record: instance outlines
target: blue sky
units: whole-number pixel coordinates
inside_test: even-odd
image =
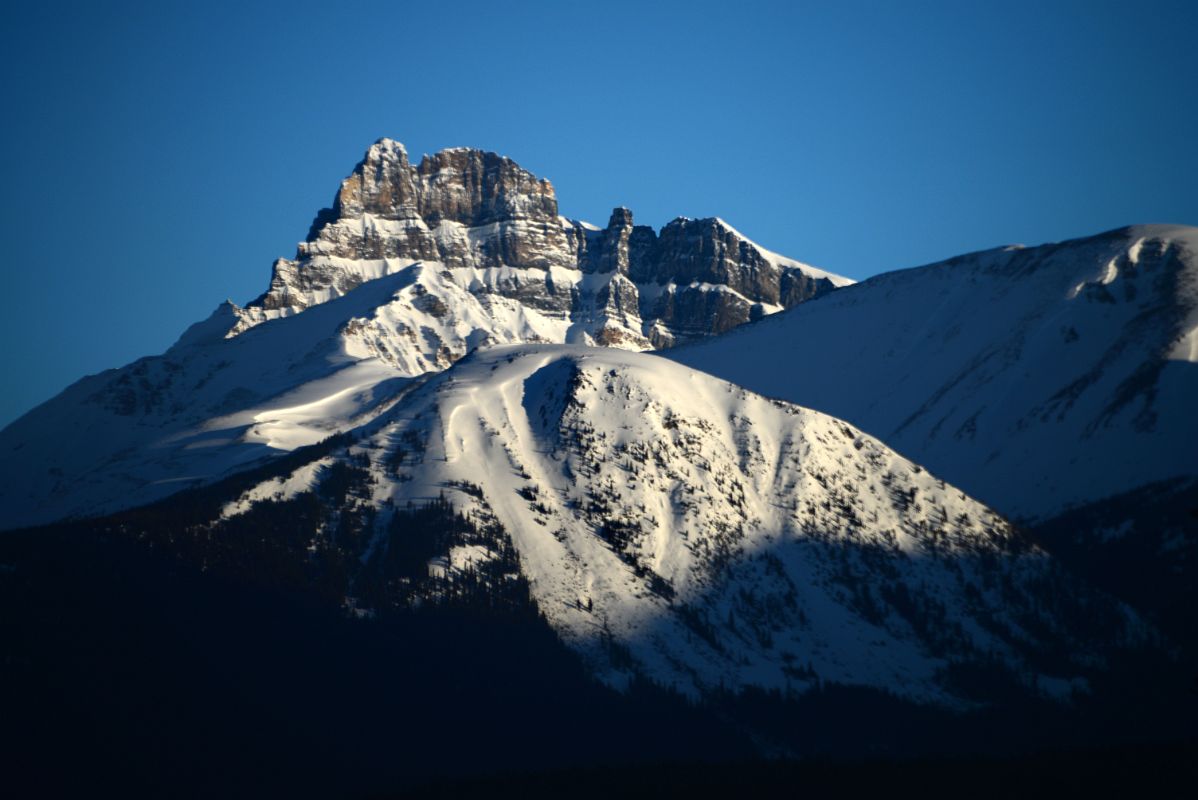
[[[659,226],[673,217],[719,215],[771,249],[856,278],[1002,244],[1053,241],[1138,222],[1198,223],[1198,35],[1198,4],[1190,2],[1022,2],[535,3],[316,3],[120,3],[9,9],[0,29],[2,210],[7,232],[0,425],[84,375],[159,352],[227,297],[242,303],[264,290],[273,258],[287,256],[370,143],[383,135],[403,141],[413,155],[463,144],[502,152],[555,184],[563,214],[603,223],[615,205],[632,207],[638,222]]]

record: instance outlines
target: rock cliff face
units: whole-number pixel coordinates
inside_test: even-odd
[[[167,353],[81,381],[4,430],[0,445],[27,456],[0,469],[0,527],[38,523],[74,514],[96,514],[161,498],[192,481],[202,482],[353,427],[381,412],[408,380],[447,368],[475,349],[490,345],[568,343],[644,351],[715,334],[846,282],[760,248],[719,220],[675,220],[660,232],[634,224],[630,210],[618,208],[605,229],[560,217],[553,187],[502,156],[469,149],[450,149],[412,164],[401,144],[381,139],[343,182],[330,209],[320,211],[294,258],[276,261],[269,290],[243,308],[229,302],[187,330]]]
[[[639,350],[665,347],[717,333],[820,295],[851,281],[765,251],[719,219],[676,219],[659,232],[634,224],[631,210],[615,208],[605,229],[560,216],[553,187],[500,155],[466,148],[448,149],[412,164],[402,144],[385,138],[374,144],[341,187],[331,209],[321,210],[294,258],[276,261],[269,290],[244,308],[236,309],[232,336],[268,319],[290,315],[343,294],[369,280],[405,270],[417,270],[415,284],[435,294],[441,314],[477,318],[449,336],[416,336],[411,345],[421,352],[404,353],[395,364],[450,361],[481,344],[526,340],[518,331],[507,330],[501,317],[527,317],[538,338]],[[419,334],[425,326],[412,319],[403,328]],[[437,273],[436,288],[421,278]]]

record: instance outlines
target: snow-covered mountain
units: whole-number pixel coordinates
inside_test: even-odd
[[[373,145],[341,187],[332,208],[321,211],[294,259],[277,261],[269,290],[244,308],[237,308],[232,334],[267,319],[294,314],[380,276],[424,265],[416,282],[441,301],[406,312],[396,322],[405,338],[390,337],[380,352],[406,369],[410,363],[438,369],[483,342],[548,341],[603,344],[637,350],[661,347],[715,333],[825,293],[851,281],[765,250],[719,219],[676,219],[660,231],[634,224],[629,209],[615,208],[605,229],[560,216],[552,185],[497,154],[464,148],[445,149],[412,165],[402,144],[384,138]]]
[[[1087,238],[1030,248],[1010,247],[967,255],[920,268],[888,273],[710,341],[670,352],[670,357],[758,392],[820,410],[848,420],[1007,515],[1031,522],[1149,485],[1189,486],[1198,474],[1198,229],[1178,226],[1137,226]]]
[[[764,250],[719,220],[677,220],[656,233],[618,208],[605,230],[560,218],[551,186],[498,155],[450,149],[411,166],[401,145],[384,139],[370,149],[293,260],[277,262],[269,291],[243,308],[227,303],[187,330],[167,353],[82,380],[0,432],[0,529],[134,508],[188,488],[153,541],[200,563],[252,563],[302,581],[311,578],[355,615],[461,598],[534,607],[603,679],[619,687],[642,675],[690,694],[748,687],[806,690],[823,682],[880,688],[907,698],[958,707],[971,703],[971,687],[997,681],[1056,698],[1081,690],[1116,650],[1152,641],[1153,634],[1127,607],[1076,580],[996,512],[966,494],[975,487],[999,509],[1027,516],[1111,488],[1191,473],[1193,450],[1162,450],[1161,442],[1188,442],[1194,429],[1180,401],[1193,382],[1194,341],[1193,230],[1142,229],[1043,249],[995,251],[831,291],[848,282]],[[779,395],[847,417],[933,467],[929,471],[843,421],[761,395]],[[699,341],[673,361],[637,351]],[[112,524],[128,536],[142,536],[135,510]]]
[[[1112,648],[1143,641],[1147,631],[1127,609],[1073,582],[995,513],[849,425],[817,412],[773,401],[652,355],[562,345],[526,345],[480,350],[448,370],[405,388],[389,408],[337,447],[226,499],[220,517],[199,526],[212,541],[235,539],[239,517],[270,508],[277,525],[311,552],[346,549],[339,563],[352,565],[347,604],[366,615],[387,604],[430,603],[459,581],[525,579],[547,620],[604,680],[620,686],[639,674],[691,694],[755,686],[803,691],[826,681],[883,688],[915,700],[953,705],[968,703],[959,676],[983,665],[1034,691],[1057,697],[1086,687],[1085,677]],[[387,564],[420,549],[404,511],[442,498],[463,514],[463,535],[424,551],[418,568],[387,575]],[[367,591],[368,581],[391,589]]]
[[[411,273],[388,276],[298,316],[261,325],[234,338],[223,337],[236,318],[228,305],[192,328],[165,354],[82,379],[0,432],[0,528],[39,524],[70,516],[90,516],[139,505],[319,440],[371,417],[409,378],[394,367],[367,355],[353,334],[353,320],[370,318],[412,287]]]
[[[99,514],[149,501],[362,423],[406,379],[445,368],[477,346],[526,342],[574,342],[644,350],[707,336],[852,283],[761,248],[718,219],[677,219],[659,232],[632,224],[631,212],[617,208],[606,230],[560,218],[552,186],[496,154],[460,148],[447,150],[411,165],[401,144],[383,138],[343,183],[333,207],[320,213],[295,259],[276,262],[269,290],[243,308],[228,302],[188,330],[167,353],[83,379],[0,432],[0,528],[42,523],[68,516]]]

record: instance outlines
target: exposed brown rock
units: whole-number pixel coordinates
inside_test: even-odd
[[[270,289],[241,312],[236,332],[274,314],[294,313],[328,297],[346,293],[364,281],[417,261],[437,261],[452,269],[503,270],[474,281],[469,291],[496,294],[558,318],[581,322],[608,341],[636,347],[664,347],[680,341],[722,332],[779,307],[789,307],[834,289],[832,282],[777,262],[718,219],[675,219],[659,232],[634,222],[630,209],[614,208],[606,228],[599,230],[560,217],[553,186],[496,153],[464,148],[445,149],[412,165],[402,144],[385,139],[375,143],[341,186],[332,208],[320,211],[294,259],[276,261]],[[553,268],[608,277],[605,283],[554,280]],[[607,331],[614,327],[627,333],[618,337]]]

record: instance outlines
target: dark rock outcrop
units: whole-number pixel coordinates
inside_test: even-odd
[[[331,209],[319,211],[295,258],[276,261],[269,291],[240,311],[234,333],[275,316],[284,316],[352,290],[363,282],[405,268],[414,262],[438,262],[450,270],[472,270],[455,276],[469,292],[495,295],[519,302],[523,307],[569,321],[577,341],[600,341],[632,348],[658,347],[722,332],[757,317],[821,295],[837,286],[833,278],[762,250],[719,219],[675,219],[660,231],[634,223],[631,210],[616,207],[605,229],[560,217],[553,185],[497,154],[462,147],[441,151],[412,165],[402,144],[385,138],[374,144],[341,186]]]

